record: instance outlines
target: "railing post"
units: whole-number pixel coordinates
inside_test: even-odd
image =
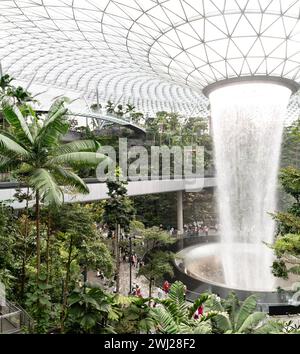
[[[183,191],[178,191],[177,194],[177,225],[178,235],[182,236],[184,232],[184,228],[183,213]]]

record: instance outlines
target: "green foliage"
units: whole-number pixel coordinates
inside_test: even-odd
[[[100,238],[92,239],[86,241],[84,240],[81,246],[80,252],[78,258],[79,263],[84,265],[88,269],[101,269],[104,274],[108,277],[112,276],[114,268],[114,263],[110,253],[107,247]]]
[[[43,121],[37,119],[36,114],[29,106],[19,108],[8,101],[4,100],[1,102],[3,114],[10,127],[10,132],[4,132],[0,134],[0,172],[17,171],[16,176],[21,180],[26,180],[28,184],[36,191],[40,191],[40,196],[45,203],[59,205],[63,203],[63,195],[61,186],[69,186],[83,193],[87,193],[88,189],[84,182],[71,170],[75,166],[84,164],[91,165],[89,164],[97,165],[104,157],[94,152],[99,147],[94,141],[80,141],[67,144],[61,147],[61,138],[67,133],[69,126],[65,115],[67,111],[64,100],[58,100],[52,106],[48,114]]]
[[[149,256],[145,265],[139,269],[138,276],[144,276],[157,282],[161,282],[164,278],[164,276],[168,275],[172,277],[174,274],[173,268],[174,254],[170,252],[158,251],[153,251]]]
[[[90,333],[99,334],[104,332],[108,324],[107,322],[110,317],[115,318],[116,313],[113,307],[114,297],[106,294],[101,289],[95,288],[88,288],[85,293],[82,289],[78,290],[75,290],[70,296],[68,300],[69,306],[66,327],[67,332],[76,333]]]
[[[292,167],[288,167],[286,168],[281,170],[280,177],[281,183],[286,193],[291,195],[295,198],[297,202],[299,202],[300,194],[300,171],[296,168]]]
[[[0,98],[1,100],[9,98],[16,104],[21,105],[27,102],[30,102],[35,101],[34,100],[29,92],[25,90],[21,87],[20,86],[16,87],[12,84],[13,78],[7,74],[6,74],[0,77]]]
[[[136,215],[137,219],[141,222],[148,228],[150,228],[158,225],[162,225],[165,227],[172,226],[177,224],[176,215],[176,195],[173,193],[166,194],[162,194],[142,196],[137,196],[132,198],[134,205],[136,209]]]
[[[176,241],[169,233],[163,230],[162,229],[161,231],[159,227],[151,227],[153,228],[148,228],[144,229],[141,233],[143,241],[145,254],[151,251],[152,250],[160,248],[174,244]]]
[[[264,320],[266,319],[266,314],[261,312],[256,312],[257,300],[255,296],[251,296],[242,303],[240,303],[235,293],[231,293],[227,299],[222,301],[214,295],[208,300],[207,305],[209,309],[220,312],[211,320],[212,324],[213,333],[234,333],[245,334],[256,333],[257,330],[261,331],[265,330]]]
[[[29,289],[27,292],[26,308],[27,307],[30,314],[34,318],[35,322],[35,331],[38,333],[47,333],[51,327],[53,319],[53,315],[52,308],[51,299],[47,291],[52,288],[45,283],[46,277],[41,275],[38,284],[35,281],[29,284]]]
[[[276,277],[284,279],[288,279],[288,270],[285,262],[281,260],[276,260],[273,262],[272,271],[273,275]]]
[[[281,171],[280,179],[283,188],[286,193],[294,198],[296,202],[291,206],[287,212],[276,213],[273,217],[277,221],[278,229],[278,236],[272,248],[274,249],[277,258],[273,264],[273,274],[278,277],[287,279],[290,273],[296,275],[300,275],[300,170],[294,167],[287,167]],[[297,125],[292,128],[290,132],[292,138],[300,141],[299,126],[299,121]]]
[[[210,297],[208,294],[204,294],[196,301],[194,306],[190,307],[185,299],[185,286],[180,282],[175,282],[171,287],[168,297],[168,299],[160,301],[160,305],[153,310],[155,314],[155,319],[157,323],[157,332],[163,334],[207,334],[211,333],[211,327],[210,322],[212,318],[217,315],[217,312],[212,311],[206,313],[198,319],[194,319],[193,316],[198,307],[205,304]]]
[[[280,257],[286,254],[287,252],[289,255],[296,256],[300,256],[300,234],[286,234],[286,235],[279,237],[276,241],[274,245],[274,249],[278,257]]]
[[[155,328],[155,323],[153,310],[148,304],[149,300],[147,299],[136,297],[131,297],[128,302],[121,306],[121,315],[117,322],[114,324],[116,333],[121,334],[133,334],[148,333]]]
[[[208,120],[198,117],[191,117],[186,120],[181,117],[176,113],[158,112],[155,119],[147,119],[146,126],[146,131],[148,136],[151,137],[155,145],[180,146],[203,146],[205,149],[205,168],[211,167],[212,163],[212,152],[213,144],[212,139],[209,133]]]
[[[130,224],[134,217],[135,210],[131,201],[127,196],[127,183],[122,180],[122,173],[120,169],[121,168],[117,168],[113,177],[107,181],[108,193],[110,198],[105,202],[104,209],[103,221],[107,224],[111,232],[116,230],[117,224],[128,233],[130,232]]]

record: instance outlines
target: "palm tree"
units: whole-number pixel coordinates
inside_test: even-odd
[[[98,143],[88,140],[76,141],[63,145],[60,139],[67,133],[69,126],[66,116],[65,100],[59,100],[54,103],[45,119],[40,120],[30,105],[17,106],[5,98],[2,102],[2,112],[9,125],[9,130],[0,132],[0,172],[15,172],[18,179],[27,183],[35,192],[36,208],[36,224],[37,280],[40,273],[40,202],[50,205],[60,206],[63,202],[63,186],[73,187],[77,191],[81,193],[88,193],[89,189],[81,178],[72,170],[76,166],[95,166],[105,157],[95,152],[98,148]]]

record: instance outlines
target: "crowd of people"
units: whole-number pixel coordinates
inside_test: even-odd
[[[205,224],[204,222],[200,221],[196,221],[194,222],[189,224],[185,224],[184,227],[184,234],[187,236],[209,236],[212,232],[217,233],[219,229],[219,225],[216,223]]]

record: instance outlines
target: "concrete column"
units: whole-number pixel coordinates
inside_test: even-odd
[[[183,212],[183,191],[178,191],[177,194],[177,226],[178,234],[181,235],[184,233],[184,229]]]

